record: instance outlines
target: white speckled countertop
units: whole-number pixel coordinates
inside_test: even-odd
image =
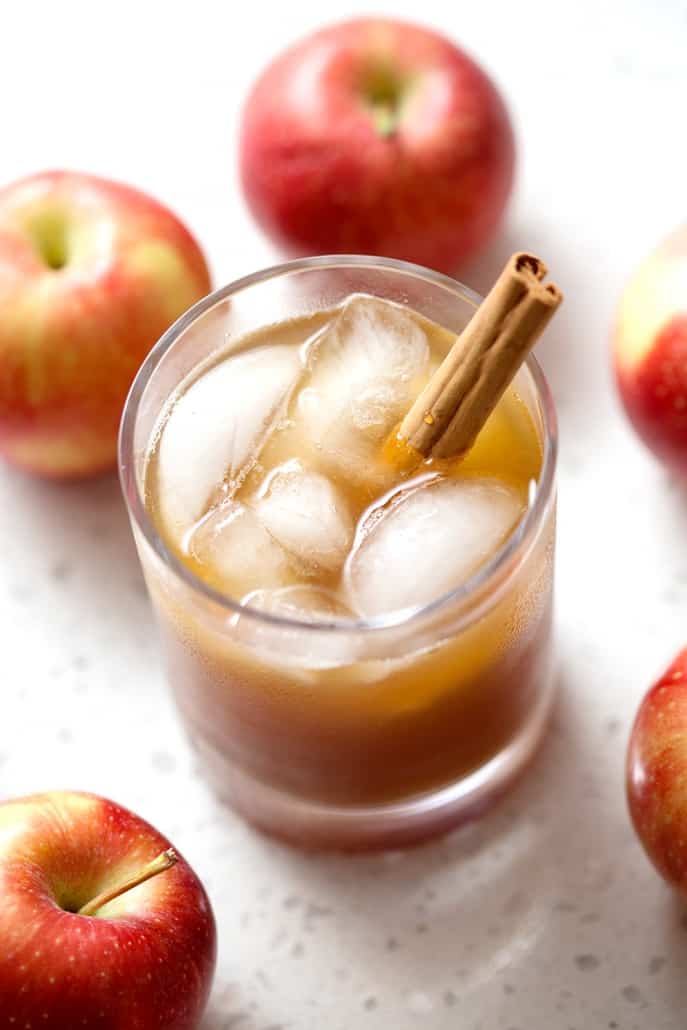
[[[687,593],[687,490],[671,481],[636,445],[619,412],[608,369],[608,333],[617,291],[639,256],[686,215],[684,105],[687,90],[687,12],[679,0],[552,4],[526,29],[522,6],[487,0],[463,6],[426,0],[423,18],[458,37],[491,70],[509,99],[521,143],[519,179],[506,233],[464,279],[479,289],[489,284],[507,251],[528,246],[544,255],[567,293],[567,303],[540,354],[557,399],[562,430],[558,599],[560,700],[547,744],[524,781],[489,817],[415,852],[358,858],[304,856],[258,837],[216,803],[197,774],[163,682],[150,613],[116,480],[71,487],[38,484],[3,469],[0,475],[0,610],[3,666],[0,712],[0,795],[67,785],[108,794],[144,815],[177,842],[206,882],[218,917],[221,954],[206,1030],[683,1030],[687,1003],[687,913],[652,872],[630,829],[623,799],[623,758],[628,731],[639,696],[684,642]],[[252,0],[237,18],[230,4],[144,4],[89,5],[63,1],[49,9],[15,3],[3,26],[1,179],[59,164],[126,179],[160,196],[187,219],[209,251],[218,284],[274,261],[274,254],[251,226],[233,182],[232,152],[238,103],[260,64],[287,39],[333,17],[365,10],[359,5],[294,1],[282,7]],[[413,18],[419,12],[409,0],[375,0],[375,10]]]

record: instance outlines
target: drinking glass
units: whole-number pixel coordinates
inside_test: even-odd
[[[513,383],[528,409],[541,444],[542,462],[537,482],[531,484],[530,503],[512,536],[474,576],[429,604],[368,619],[303,621],[245,607],[200,580],[165,544],[147,509],[142,485],[153,432],[164,408],[200,363],[230,352],[255,329],[332,307],[354,293],[365,293],[404,305],[459,334],[481,300],[472,290],[445,276],[401,261],[356,256],[306,258],[262,271],[217,290],[188,311],[161,337],[138,373],[124,410],[120,440],[120,475],[138,552],[160,629],[164,662],[177,706],[204,771],[217,794],[254,825],[304,847],[362,848],[397,847],[448,829],[482,809],[508,785],[531,758],[543,734],[552,700],[552,591],[555,526],[556,419],[551,397],[539,364],[530,356]]]

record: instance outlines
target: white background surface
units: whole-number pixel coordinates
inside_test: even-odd
[[[71,785],[111,795],[153,821],[186,853],[208,886],[220,925],[220,965],[205,1030],[676,1030],[684,1027],[687,1002],[687,915],[650,869],[629,827],[623,796],[623,756],[629,727],[641,693],[685,641],[687,494],[641,451],[622,419],[609,374],[608,337],[616,296],[631,267],[657,239],[686,216],[687,12],[679,0],[528,6],[491,0],[461,4],[424,0],[421,17],[461,41],[494,74],[510,105],[521,145],[517,187],[504,237],[462,278],[479,289],[488,285],[507,251],[530,247],[547,258],[568,299],[540,354],[557,399],[561,422],[559,600],[560,703],[547,744],[525,781],[486,820],[409,854],[360,858],[306,857],[260,839],[217,805],[197,775],[162,680],[151,618],[115,479],[74,487],[45,486],[3,469],[0,478],[2,672],[0,702],[0,795]],[[366,9],[343,3],[189,3],[45,4],[6,1],[2,18],[0,179],[52,166],[69,166],[124,179],[153,193],[183,216],[208,250],[218,284],[272,262],[276,255],[250,224],[237,189],[233,167],[237,112],[257,69],[285,42],[325,20]],[[375,11],[417,18],[417,3],[375,0]]]

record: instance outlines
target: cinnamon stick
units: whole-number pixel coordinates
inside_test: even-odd
[[[397,442],[422,456],[453,457],[465,453],[473,444],[479,432],[530,350],[561,303],[563,293],[552,283],[542,283],[547,270],[541,259],[526,253],[516,253],[509,260],[499,278],[405,417],[397,434]]]

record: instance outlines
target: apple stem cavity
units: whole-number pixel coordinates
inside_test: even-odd
[[[401,78],[390,68],[383,65],[368,69],[362,85],[362,92],[374,126],[379,135],[385,138],[393,136],[398,127],[401,114],[401,107],[407,88],[408,83]]]
[[[48,268],[54,271],[59,271],[67,265],[70,255],[70,233],[67,218],[61,210],[48,210],[33,216],[28,224],[28,228],[40,258]]]
[[[170,848],[163,852],[140,870],[137,874],[120,884],[98,895],[79,909],[77,914],[83,916],[95,916],[100,908],[137,886],[173,867],[179,861],[175,850]]]
[[[392,136],[396,131],[398,124],[398,111],[396,105],[388,102],[375,104],[372,110],[373,122],[376,130],[380,136],[387,138]]]

